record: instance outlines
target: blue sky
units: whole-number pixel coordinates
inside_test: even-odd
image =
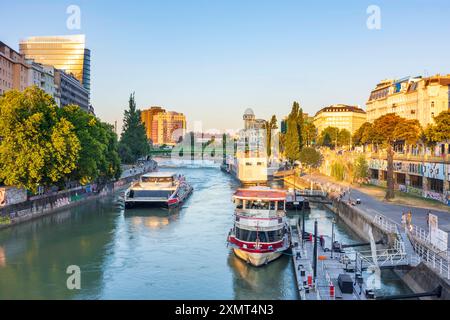
[[[252,107],[258,117],[268,118],[274,113],[280,118],[288,113],[294,100],[299,101],[304,110],[312,114],[326,105],[337,103],[364,105],[370,91],[380,79],[450,72],[450,3],[446,0],[349,1],[251,0],[110,1],[102,0],[69,1],[45,0],[8,1],[0,0],[0,40],[17,49],[19,40],[34,35],[86,34],[88,46],[92,52],[92,102],[99,117],[112,123],[116,120],[120,123],[130,92],[135,91],[138,107],[143,108],[153,105],[160,105],[168,109],[185,113],[189,122],[202,120],[204,128],[234,129],[242,126],[242,114],[247,107]],[[366,27],[367,7],[372,4],[381,7],[381,30],[370,30]],[[81,8],[81,30],[68,30],[66,8],[73,3]]]

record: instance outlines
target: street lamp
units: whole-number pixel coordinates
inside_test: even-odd
[[[331,257],[333,260],[333,255],[334,247],[333,247],[335,239],[335,234],[334,229],[336,221],[334,217],[332,220],[332,232],[331,249]]]

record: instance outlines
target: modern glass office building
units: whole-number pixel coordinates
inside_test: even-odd
[[[21,54],[25,55],[25,58],[33,60],[44,65],[51,65],[58,69],[64,70],[68,74],[73,74],[76,79],[90,92],[90,50],[85,47],[85,35],[68,35],[66,36],[47,36],[31,37],[21,41],[19,46]]]

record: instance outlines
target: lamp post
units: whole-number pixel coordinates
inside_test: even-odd
[[[334,217],[332,220],[332,232],[331,249],[331,257],[333,260],[333,253],[334,249],[333,246],[335,239],[335,234],[334,229],[336,221]]]

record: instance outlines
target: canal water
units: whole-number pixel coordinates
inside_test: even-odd
[[[0,231],[0,299],[298,299],[291,257],[286,255],[262,268],[253,268],[234,256],[225,241],[233,221],[233,207],[231,197],[238,184],[233,178],[216,168],[178,168],[177,172],[184,174],[193,185],[195,191],[185,204],[178,210],[148,209],[136,209],[124,211],[117,204],[118,195],[102,198],[56,214]],[[331,235],[332,213],[320,208],[313,208],[306,216],[307,231],[313,231],[313,220],[319,220],[319,233]],[[410,292],[393,273],[383,271],[381,291],[387,294]],[[81,290],[67,290],[67,268],[72,265],[79,266],[81,271]],[[358,238],[344,225],[338,221],[336,225],[336,239],[345,243],[358,242]],[[290,212],[290,216],[295,216],[296,212]]]

